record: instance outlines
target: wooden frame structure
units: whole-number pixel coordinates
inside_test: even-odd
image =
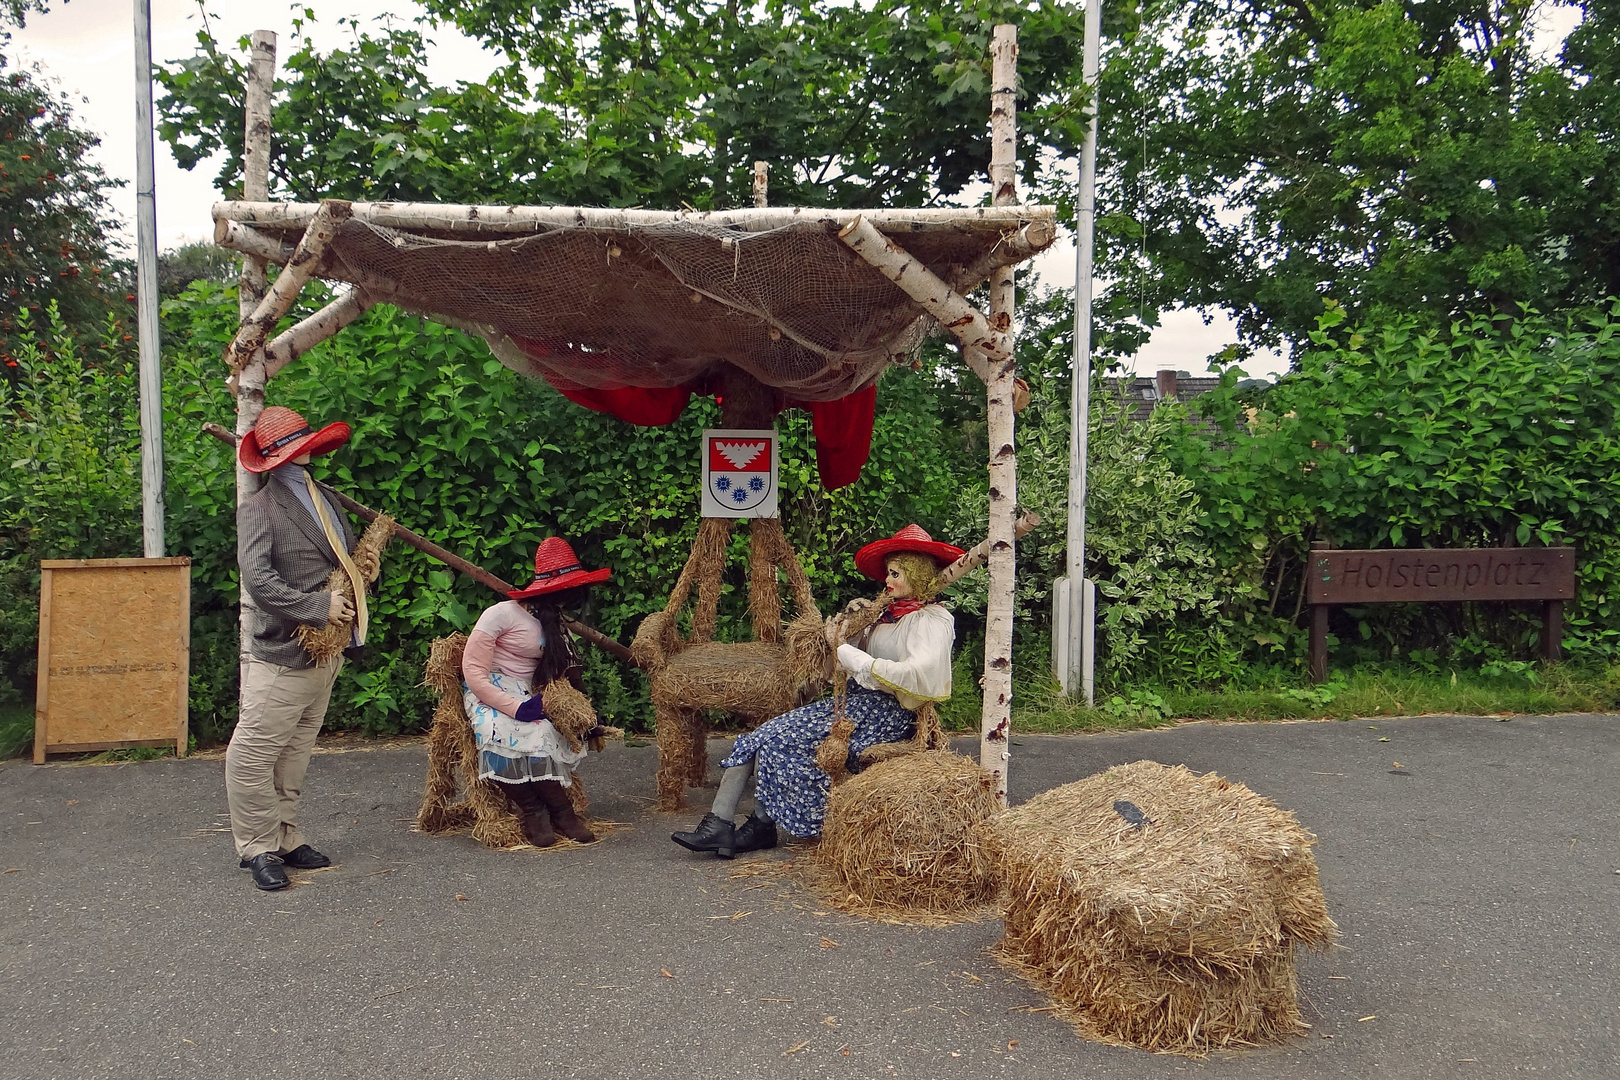
[[[997,778],[997,797],[1005,804],[1012,689],[1012,634],[1017,486],[1014,428],[1015,362],[1013,265],[1053,244],[1057,233],[1054,207],[1019,205],[1016,184],[1016,27],[995,27],[992,51],[990,207],[854,211],[764,207],[765,169],[757,162],[754,175],[755,207],[710,213],[552,207],[467,206],[388,203],[268,203],[269,96],[275,68],[275,35],[263,30],[252,35],[253,58],[248,70],[244,200],[215,204],[216,243],[243,254],[240,328],[224,354],[237,400],[236,433],[246,435],[263,410],[268,380],[315,345],[340,331],[375,303],[394,300],[385,280],[350,274],[326,258],[329,245],[347,220],[395,230],[424,230],[440,236],[497,241],[569,227],[623,235],[637,228],[680,225],[760,231],[815,226],[831,231],[864,263],[877,270],[956,339],[965,365],[986,385],[989,443],[988,598],[980,760]],[[906,251],[907,237],[933,232],[980,233],[988,239],[978,257],[943,277]],[[290,308],[302,286],[315,277],[348,282],[353,287],[310,317],[272,338],[272,329]],[[964,295],[989,279],[990,312],[982,312]],[[260,478],[237,468],[238,502],[256,491]],[[483,330],[459,318],[421,309],[420,313],[463,329]],[[284,267],[272,288],[266,288],[266,266],[272,262]]]

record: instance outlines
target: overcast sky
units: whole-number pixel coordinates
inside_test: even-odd
[[[97,158],[110,175],[128,181],[111,199],[133,239],[135,162],[133,77],[133,0],[71,0],[45,16],[34,15],[14,40],[21,61],[37,64],[73,98],[79,125],[102,135]],[[237,1],[209,5],[216,36],[228,43],[259,28],[278,32],[281,55],[291,52],[293,12],[311,6],[320,21],[309,31],[319,46],[331,49],[349,38],[337,20],[354,15],[367,23],[385,17],[408,22],[422,10],[410,0],[305,0],[294,5],[272,0],[262,6]],[[219,163],[203,163],[191,172],[180,169],[161,140],[156,143],[156,199],[160,250],[212,236],[211,204],[221,197],[212,184]],[[1198,312],[1167,312],[1149,344],[1136,358],[1136,370],[1145,374],[1166,366],[1202,374],[1206,358],[1234,340],[1230,321],[1218,314],[1208,327]],[[449,26],[432,31],[429,70],[434,82],[481,81],[496,67],[497,57]],[[190,56],[200,23],[197,6],[192,0],[151,0],[154,64]],[[1075,263],[1073,245],[1068,242],[1037,261],[1042,279],[1052,286],[1073,287]],[[1575,8],[1549,7],[1541,14],[1547,29],[1539,43],[1543,49],[1555,48],[1579,16]],[[1271,354],[1245,365],[1251,375],[1284,368],[1283,358]]]

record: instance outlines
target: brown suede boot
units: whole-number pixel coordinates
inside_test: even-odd
[[[557,831],[569,839],[582,844],[594,842],[597,838],[575,811],[567,789],[558,781],[548,780],[535,783],[531,786],[538,787]]]
[[[548,781],[503,785],[519,814],[521,827],[526,840],[535,847],[547,847],[555,844],[558,839],[547,804],[542,792],[537,789]]]

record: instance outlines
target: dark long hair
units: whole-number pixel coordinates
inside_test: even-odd
[[[571,588],[522,600],[522,604],[540,623],[546,641],[531,682],[535,692],[559,678],[566,678],[578,688],[582,689],[583,662],[575,647],[572,635],[562,626],[561,619],[564,611],[574,611],[583,606],[588,594],[588,585]]]

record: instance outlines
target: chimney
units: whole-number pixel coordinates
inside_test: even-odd
[[[1156,372],[1155,378],[1157,393],[1160,400],[1174,399],[1177,394],[1177,386],[1178,374],[1176,370],[1163,369]]]

